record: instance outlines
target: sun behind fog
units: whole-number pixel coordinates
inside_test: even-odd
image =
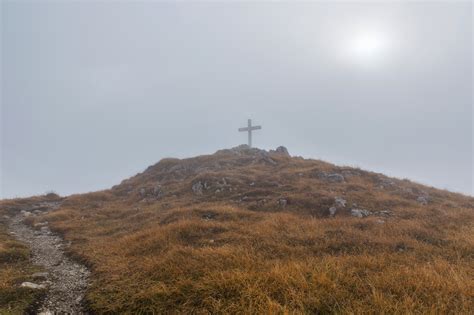
[[[388,35],[378,31],[357,31],[346,38],[344,51],[347,59],[354,63],[366,66],[371,66],[376,65],[383,61],[389,55],[389,44],[390,40]]]

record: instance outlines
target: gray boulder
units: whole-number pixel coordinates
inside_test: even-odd
[[[371,212],[367,210],[361,209],[352,209],[351,211],[351,215],[355,217],[362,218],[366,217],[372,214],[371,213]]]

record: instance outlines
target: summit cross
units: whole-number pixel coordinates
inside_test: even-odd
[[[247,127],[239,128],[238,131],[241,132],[247,131],[248,133],[248,146],[251,147],[252,147],[252,131],[254,130],[258,130],[262,128],[261,126],[252,126],[252,122],[251,119],[248,119],[248,125]]]

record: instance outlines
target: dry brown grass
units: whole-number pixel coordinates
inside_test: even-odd
[[[323,162],[276,156],[272,157],[278,164],[254,163],[245,156],[219,154],[185,160],[167,159],[108,191],[67,197],[61,209],[47,215],[47,219],[55,230],[72,242],[71,253],[88,264],[93,269],[93,281],[87,295],[90,308],[98,314],[127,313],[140,314],[155,313],[286,314],[323,313],[416,314],[432,313],[471,314],[474,308],[474,199],[405,181],[392,179],[394,184],[381,188],[386,177],[356,169],[340,168]],[[336,196],[343,196],[352,205],[374,211],[388,209],[394,214],[380,223],[380,217],[354,218],[342,210],[333,218],[328,217],[328,210]],[[191,192],[191,185],[199,180],[214,183],[224,178],[233,189],[217,193],[212,188],[197,196]],[[166,194],[158,200],[150,199],[144,201],[139,192],[140,188],[152,189],[158,182]],[[318,177],[319,172],[344,172],[354,173],[341,183],[329,182]],[[421,205],[415,200],[422,193],[431,197],[429,205]],[[287,198],[288,204],[284,207],[278,204],[278,198]]]

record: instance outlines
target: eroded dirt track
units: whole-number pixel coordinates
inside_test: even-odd
[[[12,235],[29,246],[32,253],[32,263],[41,266],[46,270],[37,278],[41,281],[35,282],[42,286],[46,287],[47,292],[45,298],[40,305],[37,311],[40,314],[87,314],[83,307],[82,301],[88,284],[88,279],[90,273],[86,267],[74,261],[67,257],[64,250],[68,246],[61,237],[52,233],[48,226],[47,222],[41,222],[34,228],[24,223],[24,219],[29,216],[33,216],[39,213],[39,210],[34,211],[32,207],[20,211],[17,215],[11,218],[9,226]],[[59,203],[43,203],[41,206],[41,213],[47,212],[58,207]]]

